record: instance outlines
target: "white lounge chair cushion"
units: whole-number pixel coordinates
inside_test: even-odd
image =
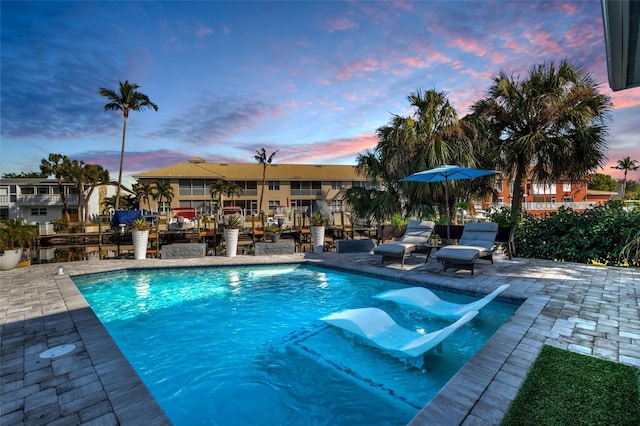
[[[399,325],[383,310],[371,307],[369,308],[351,309],[332,314],[320,320],[359,336],[372,345],[390,352],[395,355],[400,354],[410,357],[418,357],[439,344],[456,330],[478,315],[478,311],[469,312],[454,323],[439,330],[426,334],[421,334],[404,328]]]
[[[446,301],[441,299],[427,288],[421,287],[412,287],[395,290],[391,290],[378,294],[372,297],[380,300],[391,301],[403,306],[409,307],[447,319],[457,319],[469,312],[474,311],[479,311],[493,300],[510,286],[508,283],[500,286],[492,292],[479,300],[465,304],[460,304]]]

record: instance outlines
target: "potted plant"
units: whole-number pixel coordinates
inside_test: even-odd
[[[132,223],[133,230],[132,231],[132,237],[134,249],[134,259],[137,260],[145,259],[147,254],[149,231],[150,227],[147,221],[142,218],[137,218]]]
[[[22,257],[23,249],[31,246],[37,236],[37,227],[34,225],[29,225],[24,222],[22,218],[5,219],[0,222],[0,270],[10,270],[16,267]]]
[[[271,241],[275,243],[280,241],[279,240],[281,230],[279,226],[275,224],[266,227],[265,231],[270,235],[271,239]]]
[[[317,212],[311,216],[310,220],[313,249],[314,252],[319,253],[323,252],[324,247],[324,243],[325,227],[328,222],[321,212]]]
[[[235,215],[229,215],[225,224],[224,233],[224,237],[226,248],[226,253],[228,257],[235,257],[237,253],[237,249],[239,233],[242,224],[241,220],[239,216],[234,214]]]

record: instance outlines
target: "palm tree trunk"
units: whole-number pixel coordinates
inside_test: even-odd
[[[263,168],[263,177],[261,190],[260,201],[259,209],[259,213],[262,213],[263,209],[262,207],[263,201],[263,199],[264,189],[266,181],[266,163],[264,163]]]
[[[123,163],[125,148],[126,127],[127,127],[128,112],[125,110],[124,114],[124,118],[122,139],[121,154],[120,158],[119,173],[117,190],[115,208],[116,212],[119,208],[119,206],[121,191],[122,179]]]

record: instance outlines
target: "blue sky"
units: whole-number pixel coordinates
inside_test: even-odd
[[[469,112],[469,105],[484,96],[493,76],[502,70],[524,77],[532,65],[565,58],[586,68],[614,102],[607,153],[610,164],[600,172],[622,177],[609,167],[625,156],[640,160],[640,88],[612,93],[608,86],[600,1],[573,2],[483,1],[343,1],[65,2],[1,1],[1,110],[0,173],[38,170],[39,161],[53,152],[105,167],[117,179],[123,115],[104,111],[105,99],[96,93],[100,87],[117,89],[119,79],[139,84],[160,111],[131,112],[128,125],[124,173],[128,176],[198,156],[212,162],[254,162],[255,151],[265,146],[268,153],[278,149],[275,163],[355,164],[357,154],[376,145],[375,129],[388,124],[393,114],[409,114],[407,95],[418,90],[434,89],[445,92],[461,118]],[[640,171],[628,176],[640,179]]]

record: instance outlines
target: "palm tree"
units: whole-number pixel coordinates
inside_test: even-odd
[[[240,196],[242,195],[244,191],[243,190],[236,182],[232,181],[227,181],[227,183],[224,190],[226,196],[231,198],[232,202],[232,205],[235,205],[234,201],[234,197],[236,196]]]
[[[612,166],[613,169],[623,170],[624,172],[623,182],[622,199],[623,201],[625,198],[627,175],[628,171],[635,171],[639,169],[638,160],[631,160],[629,156],[622,158],[622,160],[618,160],[618,161],[616,166]]]
[[[119,93],[111,89],[101,88],[98,90],[98,94],[110,100],[104,107],[104,111],[122,111],[124,119],[122,138],[122,143],[119,170],[118,184],[116,196],[116,211],[118,208],[122,182],[123,161],[124,157],[127,122],[130,111],[142,111],[146,109],[152,108],[157,112],[158,106],[149,100],[147,95],[136,91],[140,86],[136,84],[131,84],[127,81],[123,82],[119,81]]]
[[[223,201],[223,194],[225,193],[225,189],[228,184],[226,180],[221,179],[213,182],[208,188],[211,195],[212,199],[218,199],[218,204],[217,208],[220,215],[222,213]]]
[[[159,214],[160,204],[165,200],[170,204],[174,196],[173,188],[169,182],[163,181],[161,182],[157,180],[154,184],[154,189],[152,197],[157,203],[157,209]]]
[[[151,211],[151,206],[150,201],[153,196],[154,188],[152,184],[147,182],[141,183],[135,183],[132,187],[132,189],[139,201],[139,205],[142,202],[146,202],[149,211]]]
[[[555,181],[561,178],[582,182],[605,161],[605,150],[606,122],[611,104],[609,97],[598,93],[598,86],[585,70],[562,60],[557,68],[553,61],[531,67],[526,80],[520,82],[503,72],[494,77],[486,98],[479,101],[473,106],[474,113],[487,122],[483,127],[490,130],[487,134],[493,135],[491,143],[498,154],[494,157],[501,162],[496,167],[501,169],[506,177],[514,182],[511,204],[512,226],[516,226],[521,213],[527,177],[539,182]]]
[[[69,158],[67,156],[60,154],[50,153],[48,159],[41,159],[40,169],[43,174],[47,176],[54,175],[57,180],[58,187],[63,205],[65,215],[68,223],[70,222],[70,218],[67,198],[65,193],[65,189],[63,185],[63,181],[65,164],[69,162]]]
[[[273,151],[268,157],[264,147],[260,149],[262,150],[256,151],[257,155],[253,155],[256,161],[263,166],[262,182],[262,186],[261,191],[259,202],[259,212],[262,213],[263,209],[262,207],[264,190],[266,183],[266,174],[267,166],[271,164],[275,155],[279,150]]]
[[[440,186],[417,183],[400,183],[401,179],[413,173],[444,164],[473,165],[473,152],[468,135],[458,119],[456,111],[448,101],[445,93],[433,90],[411,93],[407,98],[413,111],[409,117],[394,115],[388,125],[382,127],[377,130],[378,142],[377,147],[357,156],[357,168],[359,172],[385,189],[373,189],[363,191],[360,187],[347,189],[344,194],[344,200],[361,215],[365,214],[365,203],[369,203],[371,217],[379,221],[387,220],[395,214],[417,214],[423,216],[432,214],[434,201],[444,211],[444,194]]]

